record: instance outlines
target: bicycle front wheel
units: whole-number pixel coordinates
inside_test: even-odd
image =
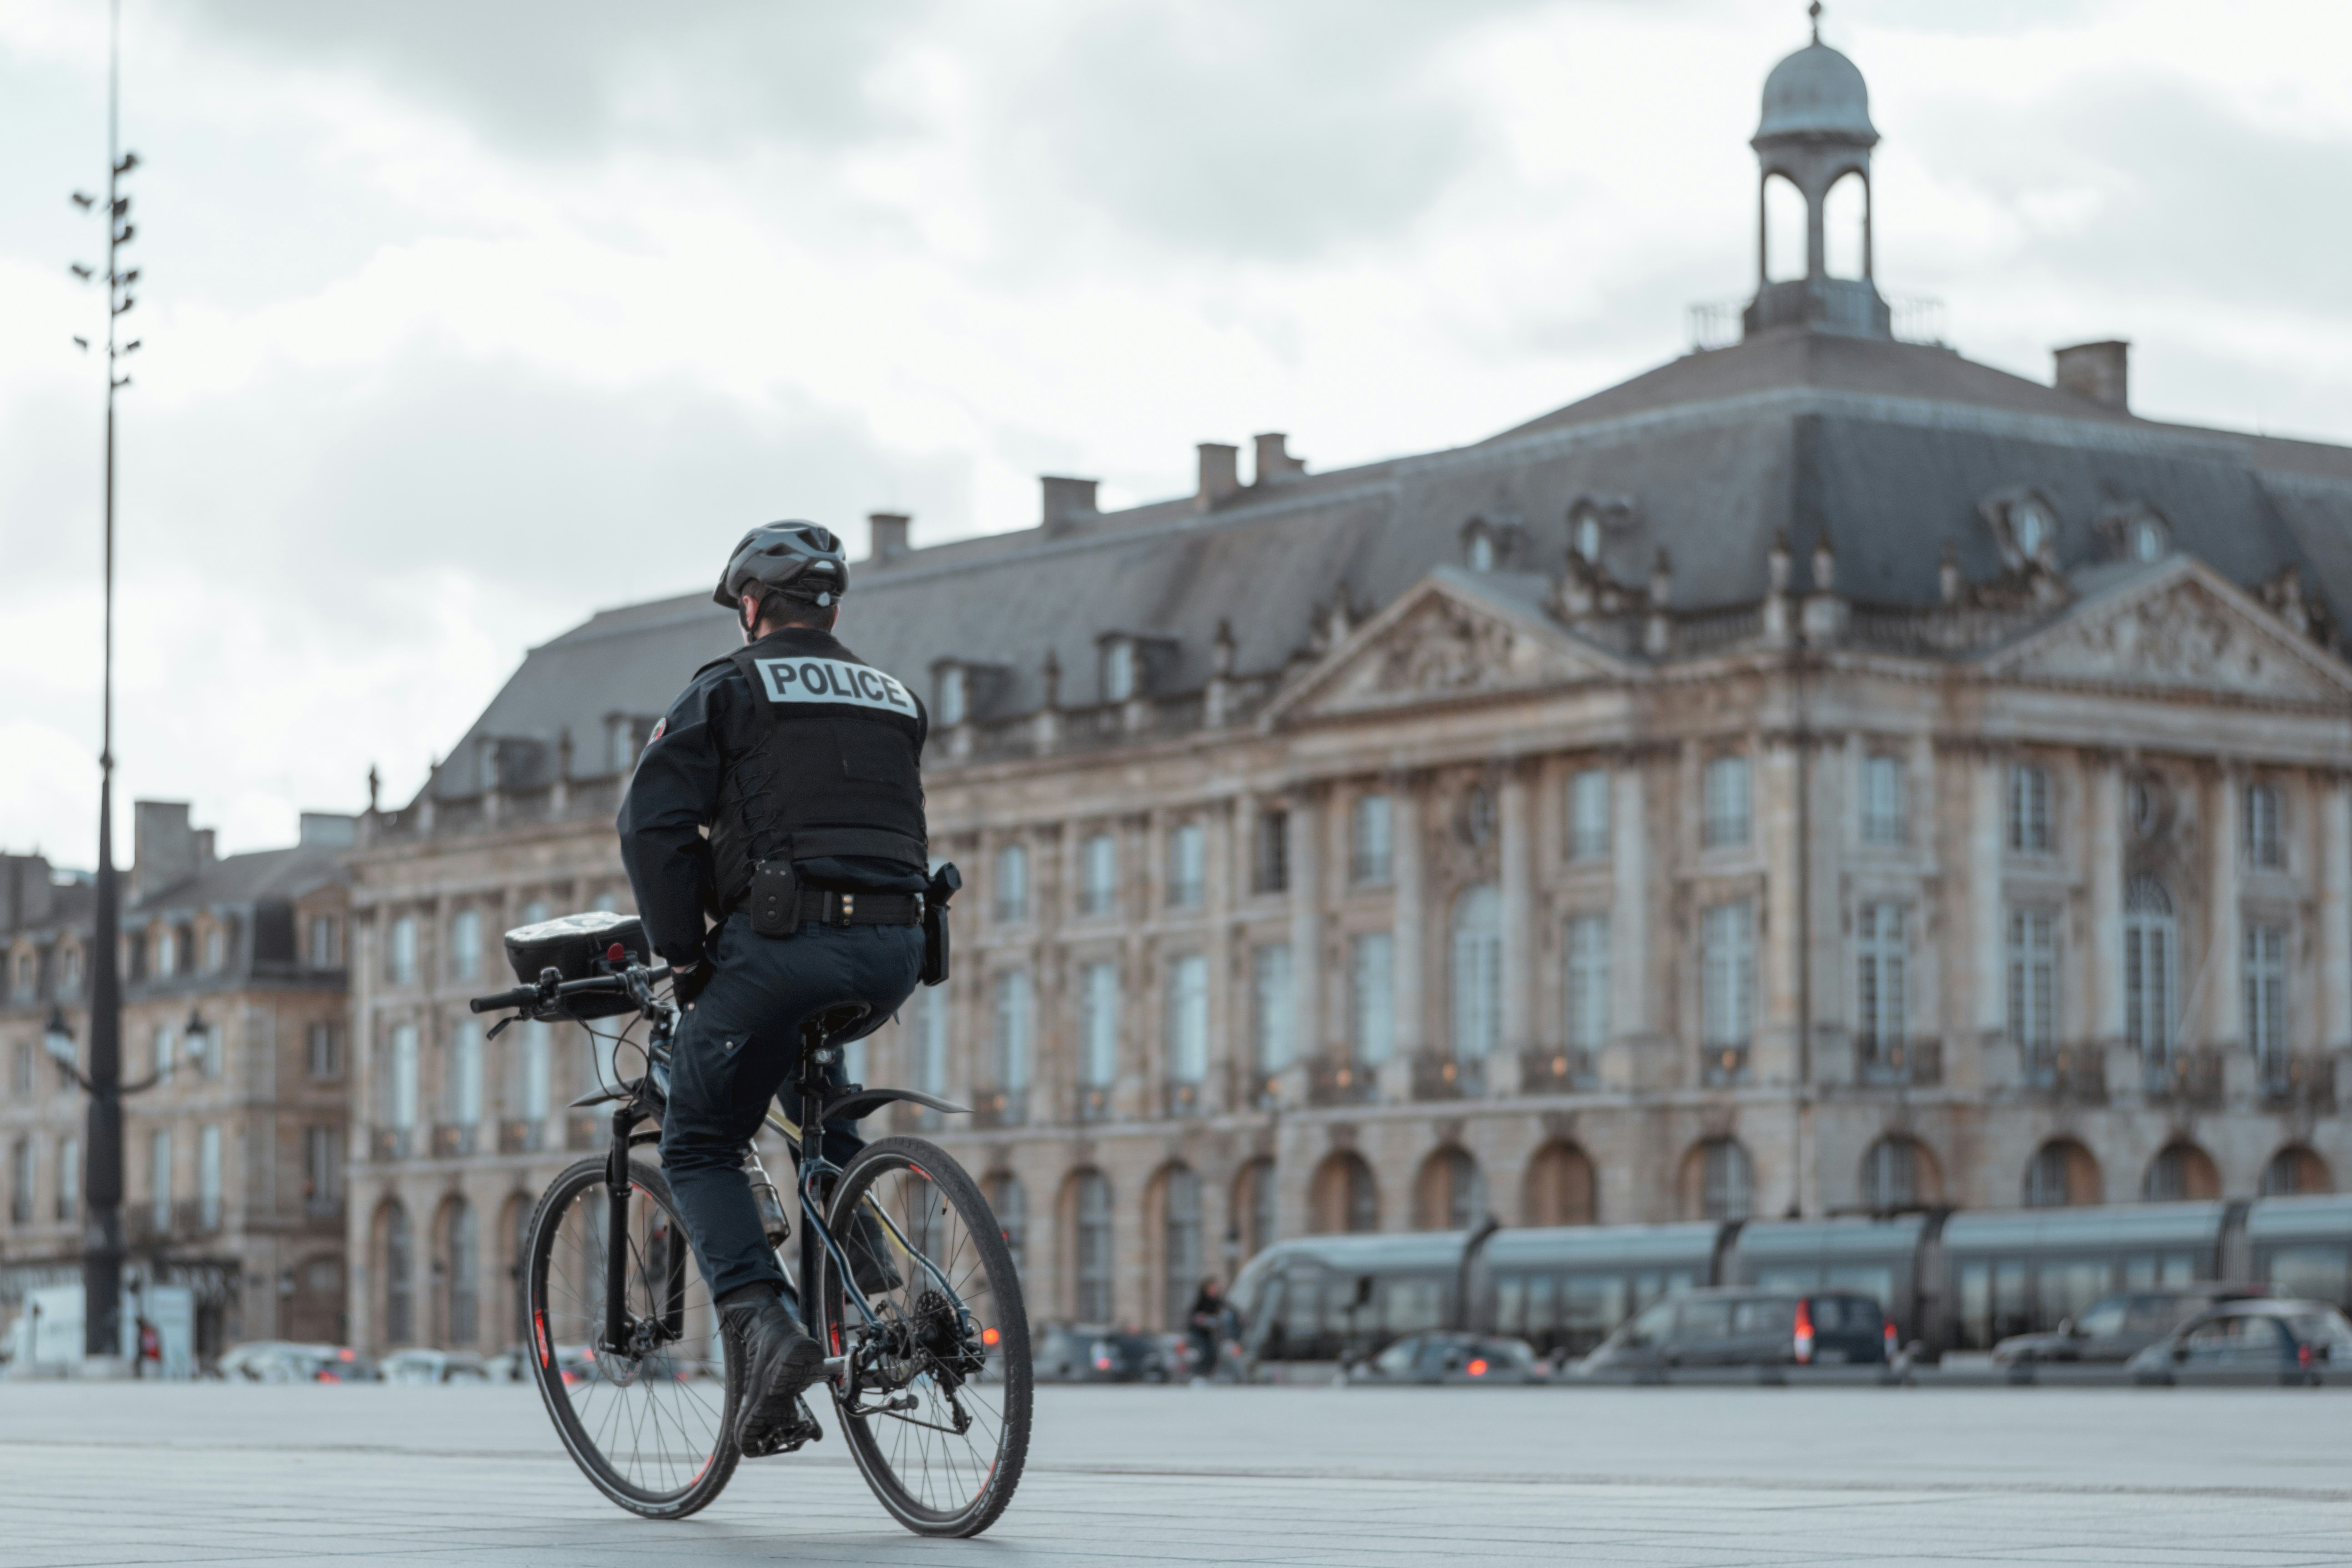
[[[733,1380],[727,1375],[717,1315],[667,1182],[655,1167],[632,1163],[625,1237],[624,1316],[619,1344],[607,1326],[607,1260],[614,1244],[605,1158],[598,1155],[565,1169],[541,1198],[527,1232],[525,1263],[530,1354],[535,1381],[568,1451],[593,1485],[617,1505],[649,1519],[681,1520],[708,1505],[724,1489],[740,1456],[732,1439]]]
[[[819,1300],[826,1343],[852,1364],[833,1389],[848,1447],[878,1500],[907,1529],[924,1535],[970,1537],[987,1530],[1009,1504],[1024,1466],[1031,1425],[1033,1384],[1027,1317],[1013,1260],[996,1217],[969,1174],[943,1151],[924,1140],[893,1136],[870,1144],[848,1163],[829,1199],[828,1229],[847,1246],[853,1215],[862,1206],[880,1223],[897,1284],[864,1295],[872,1321],[850,1299],[829,1255]]]

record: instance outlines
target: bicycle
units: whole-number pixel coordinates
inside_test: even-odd
[[[830,1097],[824,1072],[839,1056],[841,1037],[868,1016],[864,1003],[826,1007],[803,1026],[790,1118],[769,1106],[764,1120],[783,1135],[796,1167],[798,1248],[786,1252],[793,1226],[751,1144],[745,1164],[802,1319],[826,1352],[823,1380],[855,1462],[887,1511],[916,1534],[969,1538],[989,1528],[1009,1504],[1025,1462],[1034,1389],[1026,1312],[1004,1235],[974,1181],[950,1155],[925,1139],[879,1138],[839,1167],[802,1130],[903,1100],[952,1114],[966,1109],[916,1091],[850,1085]],[[526,1229],[522,1267],[532,1375],[569,1454],[604,1497],[643,1518],[684,1520],[716,1500],[743,1457],[732,1433],[743,1384],[662,1171],[630,1156],[633,1147],[656,1142],[679,1009],[654,989],[669,976],[615,942],[583,979],[545,968],[536,983],[468,1003],[474,1013],[517,1010],[497,1025],[637,1014],[614,1040],[614,1065],[637,1022],[649,1023],[642,1072],[571,1101],[577,1110],[612,1103],[610,1148],[562,1171],[541,1196]],[[898,1282],[870,1295],[859,1287],[838,1237],[859,1205],[877,1220]],[[788,1453],[824,1436],[803,1397],[799,1419],[769,1451]]]

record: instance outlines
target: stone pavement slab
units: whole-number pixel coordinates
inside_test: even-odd
[[[1580,1565],[1978,1563],[2251,1565],[2352,1563],[2352,1401],[2297,1391],[1208,1389],[1084,1388],[1041,1390],[1034,1460],[1011,1512],[978,1542],[920,1541],[888,1521],[837,1447],[744,1466],[723,1498],[694,1521],[665,1525],[635,1520],[597,1499],[562,1453],[530,1389],[0,1384],[0,1568],[118,1563],[621,1564],[693,1563],[1094,1564],[1224,1563],[1391,1565],[1572,1562]]]

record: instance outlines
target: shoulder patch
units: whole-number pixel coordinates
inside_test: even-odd
[[[845,704],[912,717],[918,712],[914,698],[898,680],[874,667],[829,658],[808,657],[751,659],[762,697],[777,706]]]
[[[656,725],[649,735],[646,743],[648,747],[662,738],[666,731],[667,717],[664,716]]]

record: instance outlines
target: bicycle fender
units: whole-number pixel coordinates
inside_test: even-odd
[[[969,1109],[919,1091],[900,1089],[858,1088],[836,1097],[824,1106],[821,1115],[823,1121],[862,1119],[888,1103],[896,1101],[909,1102],[946,1113],[969,1114]]]

